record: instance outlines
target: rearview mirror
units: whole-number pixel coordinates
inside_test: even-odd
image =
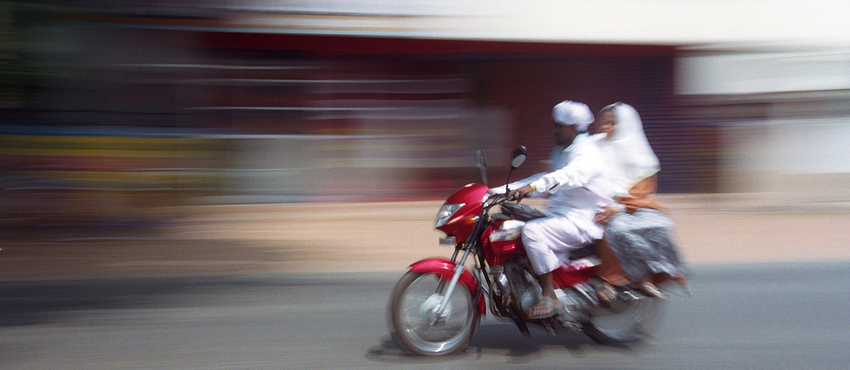
[[[514,150],[511,163],[512,168],[515,169],[519,167],[519,166],[523,164],[527,157],[527,148],[521,145]]]

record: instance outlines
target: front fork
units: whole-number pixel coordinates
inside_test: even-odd
[[[457,264],[449,260],[440,258],[432,258],[419,261],[410,266],[410,271],[422,273],[430,273],[440,278],[445,284],[439,304],[434,313],[436,317],[440,317],[448,305],[449,297],[459,283],[465,286],[473,296],[473,299],[477,298],[478,307],[481,314],[485,314],[486,306],[484,295],[481,292],[481,287],[478,279],[469,271],[463,267],[471,248],[468,248],[463,255]]]
[[[481,314],[486,314],[486,304],[480,287],[479,280],[463,267],[468,257],[473,250],[477,250],[476,244],[489,219],[486,208],[478,217],[472,233],[466,239],[463,244],[458,244],[452,256],[451,261],[440,259],[433,259],[420,261],[411,266],[411,271],[427,273],[433,273],[438,276],[443,281],[448,280],[448,284],[445,288],[439,304],[434,311],[435,315],[432,324],[441,316],[447,307],[450,297],[458,282],[463,283],[474,296],[478,298],[478,303]],[[454,262],[460,249],[460,245],[467,245],[459,261]],[[438,289],[435,293],[439,294],[443,284],[439,284]],[[430,264],[428,261],[436,262]]]
[[[450,298],[451,294],[456,286],[463,272],[465,271],[463,266],[472,249],[473,248],[467,248],[462,256],[460,260],[454,268],[453,271],[452,277],[447,286],[445,290],[440,303],[435,312],[437,317],[442,316],[443,312],[447,306]],[[474,293],[473,290],[469,292]]]

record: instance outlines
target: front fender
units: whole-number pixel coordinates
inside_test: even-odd
[[[431,273],[437,276],[445,282],[449,282],[453,276],[456,265],[449,260],[441,258],[429,258],[414,263],[410,265],[410,271],[421,273]],[[481,315],[486,314],[486,305],[484,295],[480,291],[478,279],[468,270],[464,269],[458,282],[466,286],[473,295],[478,297],[478,304]]]

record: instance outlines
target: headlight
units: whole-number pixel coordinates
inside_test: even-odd
[[[437,214],[435,224],[435,228],[438,228],[446,224],[449,220],[464,204],[460,203],[461,204],[444,204],[440,209]]]

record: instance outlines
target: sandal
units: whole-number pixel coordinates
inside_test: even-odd
[[[527,316],[528,319],[541,319],[548,318],[553,316],[560,311],[563,310],[563,306],[558,301],[553,299],[549,297],[543,296],[539,302],[528,311]],[[536,315],[533,313],[537,313]]]
[[[617,293],[613,286],[607,283],[604,283],[597,287],[596,292],[598,297],[600,301],[605,302],[611,302],[615,300]]]
[[[644,282],[639,284],[638,283],[638,288],[645,293],[651,297],[667,300],[667,296],[658,288],[651,282]]]

